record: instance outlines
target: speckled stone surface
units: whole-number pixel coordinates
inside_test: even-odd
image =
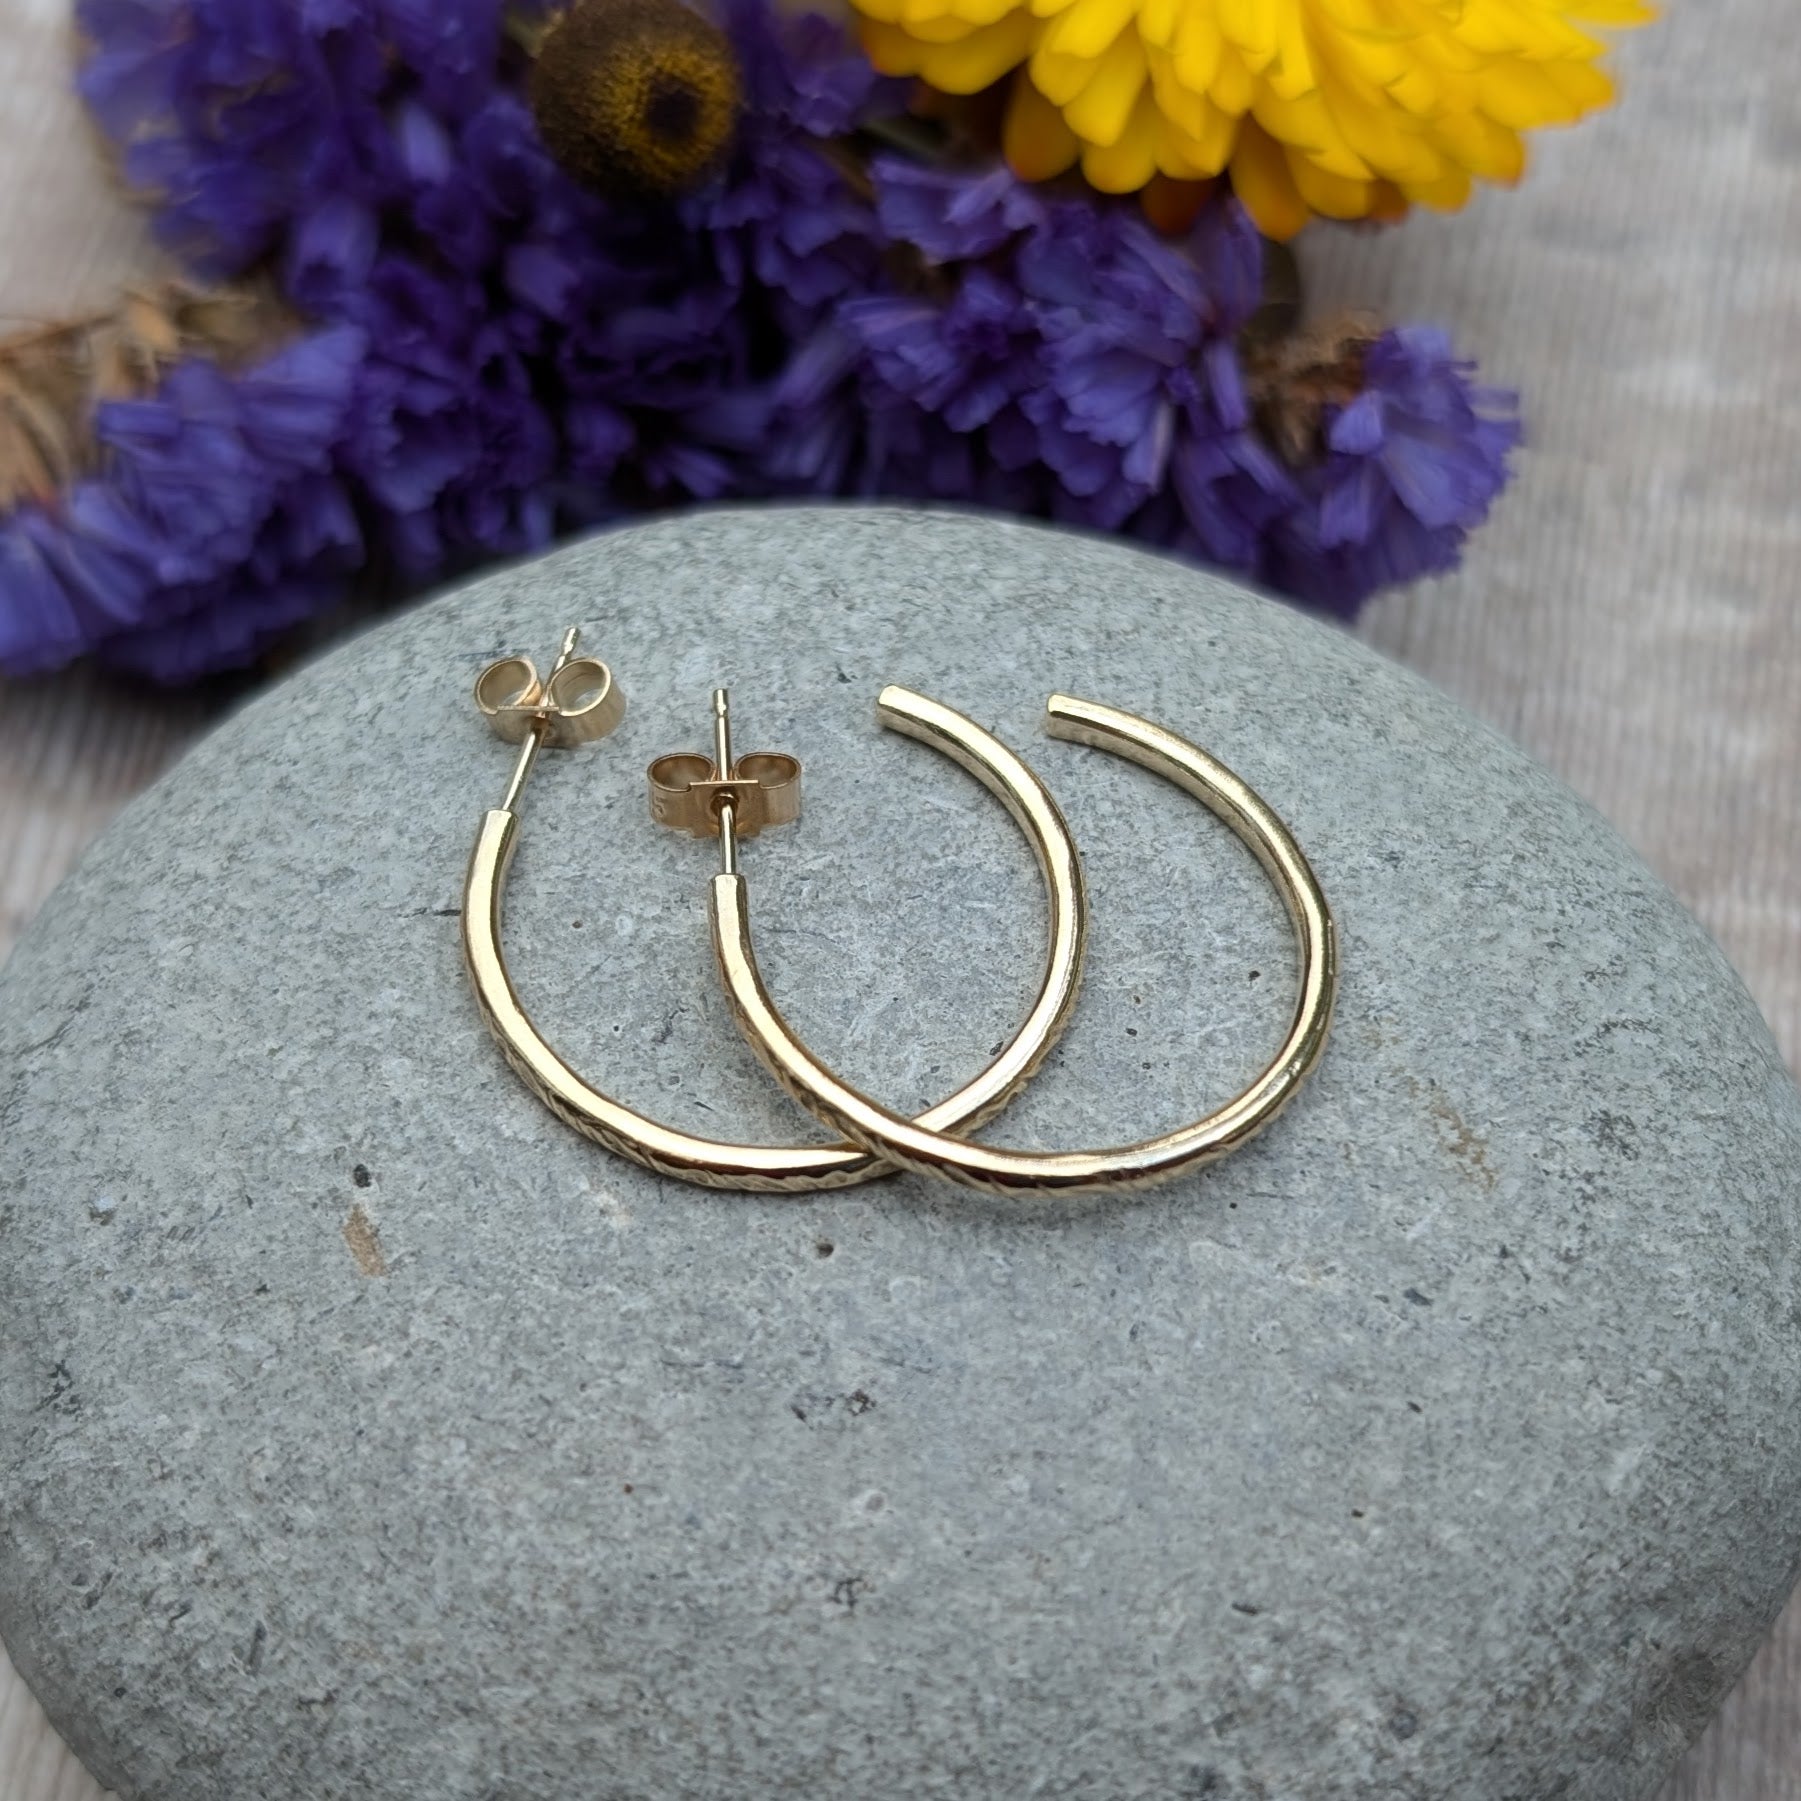
[[[657,523],[497,576],[356,641],[258,700],[127,813],[45,911],[0,983],[0,1637],[95,1773],[138,1801],[740,1801],[746,1797],[1625,1801],[1647,1794],[1738,1671],[1790,1587],[1801,1547],[1801,1104],[1739,982],[1684,912],[1587,808],[1439,695],[1333,632],[1168,563],[1029,528],[891,512],[761,512]],[[703,1131],[784,1137],[799,1123],[732,1034],[705,950],[707,847],[654,833],[641,786],[651,756],[704,743],[710,686],[733,686],[742,743],[807,759],[807,817],[745,850],[766,975],[804,1035],[874,1092],[924,1105],[972,1073],[1030,999],[1043,922],[1030,856],[995,802],[931,751],[877,730],[874,693],[899,679],[971,711],[1038,762],[1083,844],[1096,909],[1089,980],[1065,1048],[992,1136],[1032,1145],[1118,1140],[1190,1117],[1249,1076],[1280,1034],[1292,971],[1285,920],[1251,858],[1199,808],[1143,773],[1037,732],[1052,687],[1139,709],[1208,745],[1278,805],[1314,859],[1341,921],[1345,974],[1333,1048],[1291,1113],[1238,1158],[1136,1201],[1008,1207],[900,1181],[814,1199],[721,1196],[656,1180],[561,1129],[506,1070],[465,993],[454,910],[470,839],[511,765],[466,698],[486,658],[548,651],[571,618],[615,667],[631,712],[605,745],[546,758],[529,794],[507,925],[516,980],[553,1042],[620,1096]]]

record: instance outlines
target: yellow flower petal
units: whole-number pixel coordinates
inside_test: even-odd
[[[1254,71],[1260,71],[1273,59],[1276,50],[1277,32],[1276,11],[1282,0],[1217,0],[1212,0],[1222,35],[1236,48],[1247,65]]]
[[[1431,123],[1431,136],[1460,166],[1482,180],[1511,185],[1522,177],[1527,156],[1521,135],[1476,113],[1440,117]]]
[[[988,26],[998,22],[1017,7],[1018,0],[904,0],[909,9],[902,15],[902,21],[911,27],[915,18],[927,21],[960,21],[965,28]]]
[[[1092,66],[1092,76],[1079,95],[1064,107],[1065,118],[1076,135],[1090,146],[1104,150],[1119,142],[1133,118],[1149,74],[1143,48],[1134,31],[1122,31],[1106,54]]]
[[[926,48],[897,24],[866,14],[859,27],[859,37],[865,53],[878,72],[890,76],[911,76],[919,73],[921,59]]]
[[[903,29],[924,44],[935,45],[956,43],[972,36],[976,28],[954,14],[940,13],[928,16],[903,19],[900,23]]]
[[[958,0],[957,9],[960,14],[976,24],[986,24],[997,23],[1009,13],[1017,8],[1017,0]]]
[[[1206,106],[1193,132],[1177,124],[1169,109],[1158,102],[1162,115],[1156,150],[1157,166],[1166,175],[1184,183],[1209,179],[1222,173],[1238,135],[1238,120]]]
[[[1294,101],[1285,100],[1266,90],[1254,102],[1252,111],[1259,124],[1278,142],[1306,152],[1323,170],[1356,180],[1367,180],[1372,172],[1367,162],[1353,150],[1322,94],[1317,92]]]
[[[1080,163],[1091,182],[1118,192],[1159,176],[1177,184],[1208,179],[1224,168],[1264,231],[1289,236],[1310,216],[1395,218],[1412,203],[1450,209],[1465,203],[1472,181],[1517,182],[1526,164],[1525,132],[1574,121],[1613,99],[1599,33],[1641,24],[1654,13],[1644,0],[854,0],[876,66],[960,95],[979,91],[1017,70],[1003,129],[1008,162],[1042,180]]]
[[[1052,104],[1065,108],[1081,94],[1092,78],[1094,64],[1086,59],[1055,56],[1042,35],[1029,65],[1030,79]]]
[[[1312,212],[1321,216],[1342,220],[1358,219],[1367,215],[1370,209],[1370,183],[1366,180],[1356,180],[1324,170],[1303,155],[1290,148],[1285,152],[1289,175],[1301,198]]]
[[[1266,236],[1281,242],[1291,238],[1306,224],[1310,211],[1294,182],[1284,150],[1251,120],[1244,121],[1230,167],[1234,192],[1260,230]]]
[[[1203,95],[1210,89],[1219,67],[1224,41],[1212,14],[1192,8],[1179,26],[1175,36],[1173,62],[1175,74],[1183,85]]]
[[[1143,103],[1136,107],[1116,141],[1106,146],[1092,145],[1083,152],[1082,163],[1083,174],[1094,187],[1107,193],[1131,193],[1143,188],[1157,171],[1155,158],[1158,118],[1155,106],[1147,94]]]
[[[1136,0],[1076,0],[1046,28],[1044,42],[1047,50],[1054,55],[1092,60],[1099,58],[1113,46],[1132,22],[1136,8]]]
[[[1044,97],[1023,70],[1014,78],[1003,126],[1002,153],[1013,172],[1025,181],[1046,181],[1062,174],[1074,166],[1080,156],[1081,144],[1066,123],[1061,110]]]
[[[1476,82],[1482,111],[1497,122],[1520,130],[1550,124],[1571,122],[1580,115],[1580,109],[1556,86],[1543,66],[1516,60],[1498,63],[1483,72]]]
[[[1546,66],[1545,74],[1584,113],[1610,105],[1615,95],[1614,83],[1606,73],[1591,62],[1561,62]]]
[[[1186,137],[1200,139],[1208,135],[1213,120],[1225,119],[1229,132],[1235,123],[1211,104],[1204,90],[1190,88],[1181,81],[1174,58],[1156,47],[1147,50],[1147,63],[1157,103],[1167,123]]]
[[[1467,171],[1457,168],[1450,168],[1436,181],[1429,183],[1401,184],[1402,191],[1410,201],[1447,212],[1460,210],[1468,201],[1471,190],[1471,179]]]
[[[1230,114],[1239,115],[1249,110],[1257,91],[1253,73],[1240,54],[1228,47],[1222,54],[1218,68],[1209,89],[1210,96],[1215,104]]]
[[[1137,24],[1140,35],[1146,45],[1164,49],[1170,48],[1188,9],[1182,0],[1143,0],[1137,13]]]
[[[1385,91],[1397,104],[1416,117],[1429,116],[1439,109],[1446,85],[1442,77],[1424,64],[1414,63],[1395,80],[1386,85]]]
[[[969,32],[954,43],[942,44],[923,40],[906,33],[904,29],[866,21],[863,33],[864,47],[876,69],[886,74],[919,75],[932,86],[948,94],[974,94],[992,85],[1027,56],[1039,27],[1029,15],[1015,10],[994,25]]]
[[[1309,46],[1302,0],[1285,0],[1280,9],[1276,24],[1276,43],[1275,54],[1266,72],[1270,87],[1279,97],[1296,99],[1314,90],[1317,84],[1314,62]]]
[[[1372,171],[1392,179],[1433,180],[1442,172],[1443,156],[1420,137],[1418,123],[1399,110],[1365,103],[1349,90],[1336,88],[1329,91],[1329,103],[1336,128],[1345,145]]]

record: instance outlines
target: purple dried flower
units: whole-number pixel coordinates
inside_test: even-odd
[[[772,131],[759,142],[741,147],[731,182],[689,203],[684,214],[693,227],[712,238],[723,279],[736,291],[752,282],[794,306],[785,309],[790,322],[804,318],[824,304],[868,289],[878,280],[881,258],[880,230],[871,208],[852,194],[841,172],[817,147],[796,135]]]
[[[961,433],[988,426],[991,461],[1009,471],[1040,461],[1055,478],[1048,504],[1054,517],[1108,529],[1122,528],[1174,477],[1195,530],[1240,568],[1252,566],[1256,543],[1224,528],[1228,497],[1243,486],[1256,497],[1273,469],[1250,440],[1250,421],[1227,332],[1241,323],[1258,288],[1262,245],[1236,202],[1224,202],[1181,245],[1159,237],[1129,210],[1068,200],[1048,201],[1004,171],[924,173],[890,158],[875,163],[878,212],[888,229],[958,277],[946,298],[926,292],[856,300],[840,309],[840,319],[865,350],[871,405],[903,397]]]
[[[336,600],[362,559],[364,541],[344,486],[331,477],[303,477],[284,490],[257,534],[248,560],[243,568],[158,593],[151,623],[103,642],[97,652],[103,661],[165,683],[186,682],[210,672],[245,665],[294,626]]]
[[[16,577],[0,610],[0,660],[15,668],[46,667],[86,648],[178,680],[217,665],[212,652],[234,642],[251,651],[294,619],[302,590],[316,611],[360,556],[362,537],[331,463],[362,362],[361,334],[341,327],[298,340],[237,378],[194,360],[180,365],[154,397],[101,407],[95,427],[111,458],[107,475],[77,483],[54,514],[42,507],[23,507],[0,523],[0,564]]]
[[[913,245],[932,263],[965,261],[991,254],[1044,222],[1047,208],[1041,196],[1001,166],[978,174],[922,166],[889,156],[875,159],[871,166],[878,216],[883,230],[896,241]]]
[[[766,0],[720,0],[719,17],[737,55],[750,126],[786,126],[807,137],[828,138],[845,134],[872,112],[893,115],[903,110],[909,83],[879,75],[840,23],[816,13],[790,13]]]
[[[314,329],[235,376],[201,359],[174,368],[158,391],[98,415],[109,464],[73,485],[54,511],[29,505],[0,520],[0,665],[38,668],[90,650],[171,680],[252,656],[272,634],[334,599],[348,570],[372,562],[420,582],[483,557],[531,549],[570,528],[677,501],[769,495],[891,495],[973,503],[1109,529],[1271,581],[1347,613],[1374,585],[1448,565],[1498,492],[1518,430],[1509,399],[1478,389],[1438,334],[1398,331],[1366,345],[1356,382],[1308,424],[1315,455],[1274,454],[1247,392],[1239,335],[1260,302],[1262,243],[1236,202],[1214,202],[1179,240],[1157,236],[1130,207],[1032,189],[1001,168],[946,169],[866,154],[858,129],[904,108],[905,85],[879,78],[840,25],[759,0],[718,0],[742,95],[735,145],[706,184],[670,199],[599,199],[548,154],[502,36],[501,0],[77,0],[92,50],[81,86],[171,243],[212,272],[267,262]]]
[[[372,13],[378,28],[399,60],[416,77],[424,107],[451,121],[479,108],[494,88],[504,0],[377,0]],[[365,0],[311,0],[347,20],[362,19]]]
[[[1346,405],[1327,408],[1324,459],[1300,477],[1306,500],[1287,514],[1269,546],[1265,576],[1288,591],[1347,617],[1376,589],[1455,567],[1467,533],[1483,522],[1509,477],[1508,456],[1522,439],[1514,394],[1474,383],[1472,364],[1455,359],[1447,335],[1433,328],[1408,327],[1387,331],[1367,347],[1362,360],[1362,392]]]
[[[1042,335],[1016,288],[985,269],[970,269],[949,300],[938,305],[914,295],[851,300],[839,309],[838,318],[864,352],[873,379],[945,421],[955,431],[968,432],[989,424],[1001,411],[1042,379]]]
[[[554,528],[548,488],[558,462],[559,434],[503,316],[494,318],[483,289],[461,278],[440,275],[407,257],[384,257],[354,311],[369,344],[337,454],[340,462],[389,517],[389,546],[402,573],[420,580],[483,554],[514,554],[547,544]]]
[[[865,438],[863,408],[856,380],[863,349],[851,332],[832,320],[799,343],[771,387],[764,468],[777,491],[801,494],[835,494],[860,491],[853,484]]]
[[[370,192],[391,159],[378,101],[390,73],[374,0],[327,0],[301,7],[288,0],[78,0],[77,23],[96,47],[77,83],[105,130],[124,147],[124,174],[132,185],[158,194],[157,230],[170,246],[209,273],[241,270],[280,241],[294,213],[327,192]],[[458,30],[453,4],[441,29]]]

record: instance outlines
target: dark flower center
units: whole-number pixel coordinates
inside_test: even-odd
[[[730,148],[741,102],[739,73],[732,45],[720,28],[683,0],[575,0],[542,40],[529,80],[532,109],[547,148],[566,170],[590,187],[612,194],[674,194],[688,189],[714,169]]]
[[[694,135],[701,114],[701,100],[691,87],[668,75],[662,75],[657,78],[645,104],[642,117],[645,129],[651,136],[677,144],[687,143]]]

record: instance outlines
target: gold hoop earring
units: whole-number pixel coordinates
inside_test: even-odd
[[[616,1101],[577,1075],[539,1033],[516,996],[501,950],[501,911],[506,874],[519,837],[516,804],[540,747],[589,743],[616,728],[625,706],[604,663],[574,656],[578,633],[570,629],[551,674],[541,682],[529,660],[510,657],[488,667],[476,683],[475,701],[501,736],[523,747],[503,804],[485,814],[464,885],[462,928],[466,963],[481,1014],[517,1074],[561,1121],[605,1147],[664,1175],[712,1187],[774,1192],[801,1192],[849,1186],[895,1173],[894,1167],[857,1144],[761,1146],[712,1141],[666,1126]],[[1023,1026],[979,1076],[920,1118],[930,1131],[967,1129],[996,1113],[1030,1077],[1063,1030],[1073,1008],[1086,940],[1086,897],[1075,848],[1059,809],[1030,769],[1009,749],[962,714],[909,691],[890,687],[877,704],[881,723],[945,753],[999,797],[1032,845],[1045,885],[1050,917],[1044,980]],[[733,759],[727,695],[715,694],[714,755],[661,758],[649,770],[653,816],[663,823],[721,839],[722,864],[736,883],[738,841],[799,816],[800,766],[792,757],[762,754]]]
[[[1197,1122],[1148,1141],[1103,1151],[1022,1152],[959,1141],[900,1117],[840,1080],[799,1042],[771,1000],[758,972],[749,930],[747,900],[743,882],[727,872],[712,882],[712,916],[716,953],[737,1020],[780,1083],[816,1117],[903,1168],[993,1193],[1106,1193],[1151,1186],[1235,1151],[1275,1118],[1314,1067],[1325,1047],[1337,985],[1336,925],[1309,862],[1281,820],[1245,782],[1197,746],[1136,716],[1057,694],[1046,705],[1049,734],[1122,755],[1173,782],[1209,807],[1252,851],[1282,894],[1300,940],[1299,997],[1290,1028],[1276,1057],[1240,1096]]]

